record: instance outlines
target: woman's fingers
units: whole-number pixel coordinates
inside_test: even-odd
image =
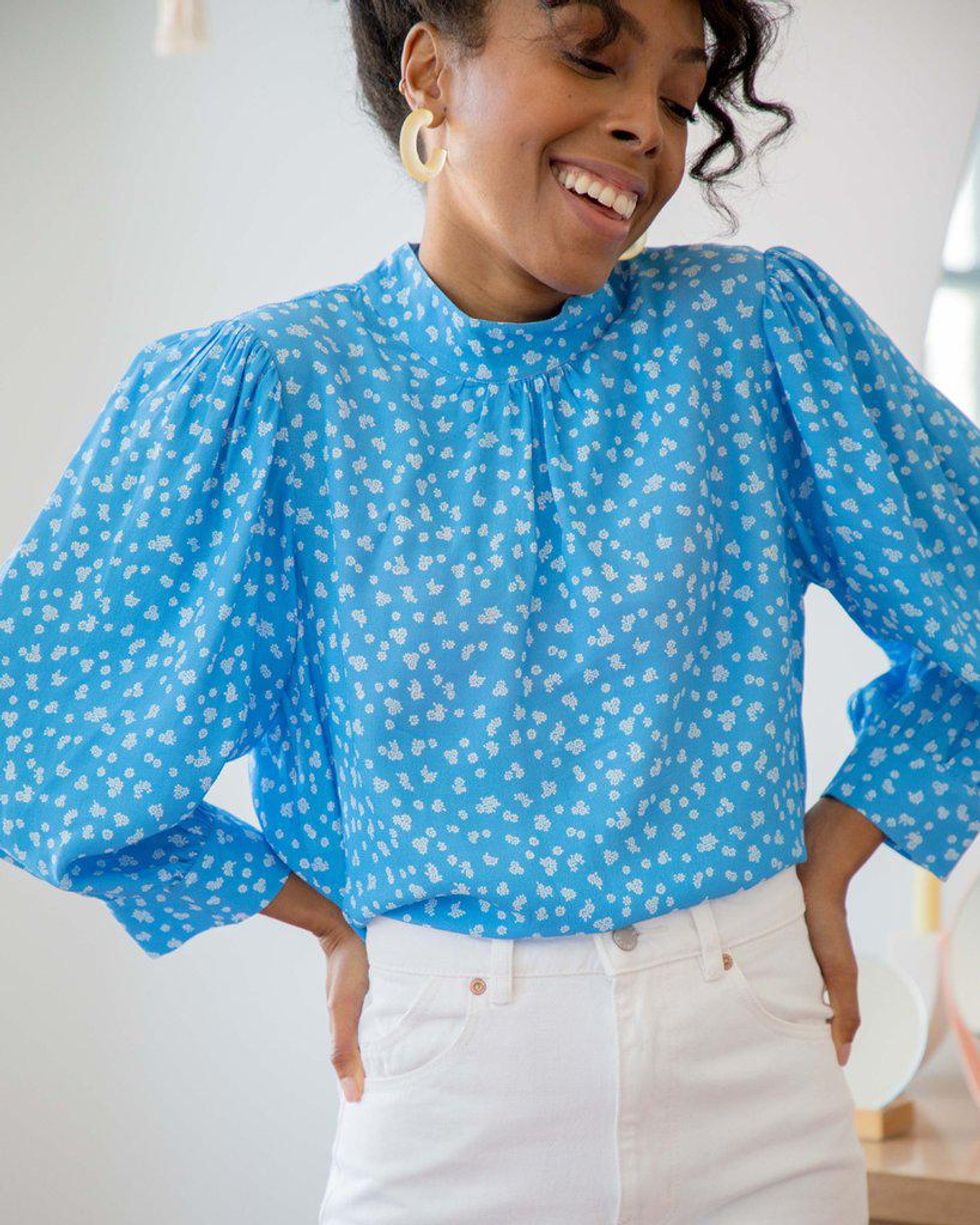
[[[857,984],[858,970],[847,921],[844,895],[813,889],[808,891],[804,882],[806,897],[806,918],[811,944],[825,982],[833,1014],[831,1030],[839,1064],[844,1067],[848,1060],[852,1041],[860,1025]]]
[[[847,1064],[853,1039],[860,1025],[857,986],[857,965],[848,940],[848,950],[837,952],[828,961],[829,970],[823,971],[831,1006],[834,1012],[831,1028],[839,1063],[843,1066]]]
[[[350,934],[343,933],[321,943],[327,955],[326,992],[332,1039],[331,1061],[347,1102],[359,1101],[363,1092],[364,1074],[357,1036],[362,1005],[368,986],[368,965],[365,943],[350,929]]]
[[[332,1045],[331,1060],[347,1102],[359,1101],[363,1090],[364,1075],[357,1042],[357,1022],[361,1007],[352,1000],[341,998],[329,1007],[332,1031]]]

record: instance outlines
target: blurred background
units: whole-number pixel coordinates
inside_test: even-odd
[[[207,49],[164,57],[153,53],[157,10],[152,0],[89,0],[82,6],[39,0],[5,0],[0,8],[0,230],[2,362],[0,366],[0,555],[9,553],[29,525],[133,354],[155,336],[359,276],[400,242],[421,236],[422,196],[359,106],[345,4],[328,0],[209,0]],[[0,865],[0,1102],[3,1214],[31,1224],[258,1225],[314,1221],[327,1175],[338,1092],[329,1056],[323,956],[312,937],[261,917],[196,939],[178,954],[151,963],[97,901],[68,896],[5,864]],[[979,317],[977,119],[980,8],[974,0],[799,1],[756,88],[793,106],[799,123],[789,140],[725,191],[742,224],[733,236],[687,183],[649,231],[651,244],[712,241],[798,247],[824,265],[956,404],[977,417]],[[805,728],[811,804],[852,744],[846,696],[888,666],[885,658],[822,588],[807,591]],[[890,931],[911,926],[911,864],[883,847],[853,882],[847,911],[858,952],[883,952]],[[251,815],[244,759],[227,767],[209,797],[247,818]],[[944,908],[952,905],[980,855],[976,844],[944,888]],[[691,161],[705,138],[703,124],[692,129]]]

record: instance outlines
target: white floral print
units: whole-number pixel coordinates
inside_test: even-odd
[[[203,930],[243,920],[271,901],[291,870],[338,904],[358,931],[377,913],[475,935],[542,936],[603,930],[747,887],[804,858],[805,767],[801,724],[803,596],[809,583],[824,585],[885,652],[891,667],[849,698],[856,745],[825,788],[880,825],[891,847],[945,879],[978,832],[980,689],[977,652],[980,429],[917,372],[873,321],[814,260],[792,249],[696,244],[650,249],[549,318],[516,324],[466,316],[430,278],[408,241],[359,278],[149,342],[133,359],[34,523],[0,570],[0,850],[8,861],[61,888],[100,898],[148,956],[166,955]],[[203,798],[224,763],[246,753],[259,830]]]

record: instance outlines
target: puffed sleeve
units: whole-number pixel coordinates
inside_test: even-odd
[[[888,846],[945,880],[980,831],[980,447],[980,428],[920,373],[854,299],[814,260],[787,246],[765,250],[764,336],[779,407],[779,474],[789,525],[805,579],[829,590],[862,630],[880,646],[891,666],[849,696],[846,708],[856,740],[823,792],[853,806],[880,828]]]
[[[62,889],[100,898],[145,953],[157,958],[206,929],[244,920],[272,900],[290,872],[258,830],[203,798],[225,763],[248,752],[274,717],[290,673],[298,622],[281,387],[274,357],[249,324],[233,319],[152,340],[133,358],[25,536],[0,568],[0,850],[7,861]]]

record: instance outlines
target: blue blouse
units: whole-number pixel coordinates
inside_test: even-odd
[[[6,860],[63,889],[100,898],[148,956],[165,955],[205,929],[242,921],[270,902],[292,871],[339,905],[359,934],[377,913],[475,935],[521,937],[602,931],[748,887],[804,859],[805,764],[801,719],[804,590],[824,586],[885,653],[889,666],[847,701],[856,742],[824,790],[865,813],[897,852],[945,880],[980,829],[980,599],[980,428],[930,384],[822,266],[794,249],[698,244],[651,248],[549,318],[524,323],[470,318],[433,282],[406,241],[361,277],[148,342],[134,357],[29,530],[0,569],[0,849]],[[246,754],[259,829],[203,798],[225,763]]]

